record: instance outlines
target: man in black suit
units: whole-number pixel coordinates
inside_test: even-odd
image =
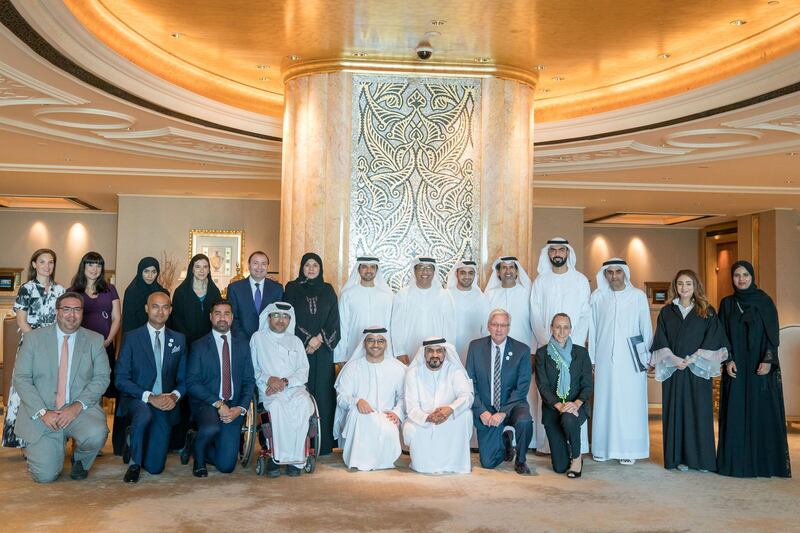
[[[207,477],[206,458],[222,473],[229,473],[234,470],[238,456],[241,427],[250,405],[255,386],[254,373],[248,339],[241,336],[231,335],[231,327],[234,317],[231,304],[223,299],[212,304],[210,315],[213,330],[192,344],[190,352],[186,381],[193,416],[198,425],[198,429],[193,448],[195,460],[192,474],[198,477]]]
[[[230,284],[227,290],[227,296],[231,304],[233,315],[232,331],[235,336],[241,336],[249,342],[252,335],[258,330],[260,313],[271,303],[282,300],[283,288],[281,284],[267,278],[269,263],[269,259],[266,253],[262,251],[256,251],[249,256],[248,263],[250,273],[248,277]]]
[[[515,455],[510,431],[514,428],[516,440],[516,452],[515,471],[519,474],[532,474],[525,457],[532,433],[532,419],[527,398],[531,380],[530,347],[508,336],[511,318],[508,312],[502,309],[495,309],[489,314],[488,325],[489,336],[474,340],[469,344],[466,368],[474,387],[473,418],[477,433],[481,467],[492,469],[504,461],[511,461]]]
[[[162,292],[155,292],[149,295],[145,307],[148,323],[125,334],[116,366],[115,384],[120,393],[120,416],[128,416],[130,420],[128,450],[130,457],[129,467],[123,478],[125,482],[138,482],[142,466],[149,474],[158,474],[163,471],[168,450],[171,428],[181,418],[176,404],[185,393],[185,371],[187,347],[184,335],[164,327],[172,309],[169,296]]]

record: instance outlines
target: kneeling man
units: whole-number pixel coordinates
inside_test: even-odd
[[[411,469],[423,473],[469,473],[471,469],[470,450],[470,439],[472,432],[472,419],[471,408],[474,396],[472,384],[452,344],[446,343],[445,339],[429,339],[424,341],[407,372],[405,383],[405,398],[407,417],[403,427],[404,442],[410,447]]]
[[[234,469],[238,458],[242,425],[251,402],[255,383],[252,362],[248,340],[242,337],[230,335],[233,316],[231,304],[224,299],[212,303],[210,315],[213,330],[192,344],[188,361],[186,384],[193,416],[199,427],[193,448],[195,460],[192,473],[196,477],[208,477],[206,462],[207,458],[221,473],[231,473]]]
[[[130,455],[129,467],[123,478],[124,482],[138,482],[142,466],[149,474],[159,474],[163,471],[169,446],[171,428],[180,420],[180,409],[176,408],[178,400],[185,394],[186,343],[184,335],[164,327],[172,309],[169,296],[162,292],[155,292],[149,295],[145,307],[148,323],[125,334],[116,366],[115,384],[120,393],[120,416],[129,416],[130,438],[127,444]]]
[[[309,420],[314,411],[313,402],[305,386],[308,380],[309,367],[308,358],[302,341],[294,335],[295,323],[294,309],[289,303],[277,302],[269,305],[261,312],[259,329],[251,338],[250,343],[256,384],[261,404],[270,414],[273,448],[267,467],[267,476],[274,478],[280,475],[280,464],[286,464],[286,474],[295,477],[300,475],[305,459],[305,443],[309,428]]]
[[[384,327],[364,329],[362,341],[340,373],[336,381],[337,401],[337,411],[334,426],[334,438],[338,438],[343,451],[343,460],[348,467],[363,470],[372,470],[394,468],[394,463],[401,454],[399,427],[404,416],[404,382],[406,367],[391,354],[389,335]]]
[[[66,440],[74,439],[74,448],[70,478],[77,480],[85,479],[99,451],[105,443],[108,433],[106,417],[99,403],[110,382],[110,367],[101,335],[81,327],[83,312],[83,301],[81,295],[74,292],[66,292],[56,299],[56,324],[26,332],[15,364],[13,382],[21,401],[16,422],[16,434],[28,443],[25,453],[30,472],[35,482],[50,482],[59,477],[63,467]]]

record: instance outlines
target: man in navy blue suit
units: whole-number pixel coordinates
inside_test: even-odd
[[[237,336],[243,336],[248,342],[252,335],[258,330],[260,313],[271,303],[282,300],[283,288],[281,284],[266,278],[270,260],[264,251],[256,251],[249,256],[248,263],[250,275],[246,278],[230,284],[227,290],[227,296],[231,304],[234,318],[232,326],[233,334]]]
[[[212,331],[192,344],[189,358],[186,382],[193,416],[199,427],[194,442],[194,458],[193,475],[197,477],[208,477],[206,460],[210,461],[222,474],[234,471],[238,455],[241,429],[253,395],[255,383],[249,340],[243,336],[231,335],[231,328],[234,318],[231,304],[225,300],[213,302],[210,313]]]
[[[481,467],[492,469],[502,462],[514,459],[515,451],[512,446],[511,427],[515,430],[516,446],[515,472],[523,475],[532,473],[526,462],[527,447],[532,435],[532,419],[527,398],[531,380],[530,347],[508,336],[511,318],[508,312],[502,309],[495,309],[489,314],[488,325],[489,336],[474,340],[469,344],[466,368],[474,387],[473,418],[478,440]]]
[[[187,348],[184,335],[166,328],[165,324],[172,310],[170,297],[162,292],[155,292],[149,295],[145,307],[148,323],[125,334],[116,366],[115,384],[120,393],[120,416],[126,416],[130,418],[128,450],[130,457],[129,466],[123,478],[125,482],[138,482],[142,466],[149,474],[158,474],[163,471],[168,450],[171,428],[179,419],[179,411],[176,407],[177,403],[185,393],[185,369]]]

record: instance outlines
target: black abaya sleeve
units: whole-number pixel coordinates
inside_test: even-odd
[[[332,352],[340,340],[340,322],[337,296],[332,286],[326,283],[328,294],[326,298],[330,304],[328,314],[322,326],[321,330],[323,341]]]
[[[668,308],[671,304],[667,304],[666,306],[662,307],[657,318],[656,328],[650,349],[651,353],[663,348],[671,348],[666,334],[666,323],[664,315]]]
[[[719,317],[713,307],[709,306],[708,311],[708,316],[706,320],[706,330],[703,340],[699,349],[714,351],[726,348],[730,354],[730,345]]]

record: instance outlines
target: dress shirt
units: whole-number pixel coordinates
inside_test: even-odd
[[[220,384],[218,395],[219,399],[222,399],[222,377],[223,373],[222,368],[223,362],[222,358],[223,342],[221,337],[222,333],[220,333],[214,329],[212,329],[212,334],[216,344],[219,362]],[[235,394],[233,380],[233,366],[234,364],[232,335],[230,329],[226,334],[229,348],[229,352],[231,360],[231,391],[234,396]],[[242,407],[242,414],[247,414],[247,409]]]
[[[57,348],[54,359],[57,363],[56,370],[58,370],[58,363],[60,363],[61,350],[64,338],[67,334],[69,337],[67,342],[68,348],[68,354],[67,377],[65,403],[66,407],[71,403],[71,393],[70,388],[72,364],[77,331],[69,334],[65,333],[56,325],[57,343]],[[41,409],[31,418],[35,420],[38,419],[45,414],[46,409]],[[87,409],[87,406],[79,400],[78,401],[81,405],[83,410]],[[56,405],[56,408],[61,407]]]
[[[160,334],[159,335],[162,347],[162,353],[154,355],[161,358],[162,366],[162,378],[163,376],[163,358],[164,352],[167,348],[165,338],[165,333],[166,329],[163,325],[162,328],[157,330],[148,322],[146,324],[148,330],[150,341],[150,346],[153,347],[155,343],[155,332],[159,330]],[[147,403],[152,391],[145,391],[142,396],[142,401]],[[180,399],[181,395],[176,389],[171,392],[175,395],[176,399]]]
[[[672,303],[674,303],[679,309],[681,313],[683,318],[685,319],[694,307],[694,303],[690,303],[689,307],[685,307],[680,304],[680,300],[679,298],[675,298]]]
[[[494,377],[495,359],[498,346],[499,348],[500,357],[504,356],[505,347],[507,340],[506,338],[500,345],[496,345],[493,340],[490,340],[491,349],[490,372],[491,370],[490,379],[490,399],[494,399]],[[502,368],[502,361],[501,366]]]
[[[251,292],[251,300],[254,304],[255,300],[256,288],[256,283],[258,283],[261,291],[262,297],[262,301],[263,303],[266,277],[260,281],[255,281],[252,276],[248,276],[250,284]]]

